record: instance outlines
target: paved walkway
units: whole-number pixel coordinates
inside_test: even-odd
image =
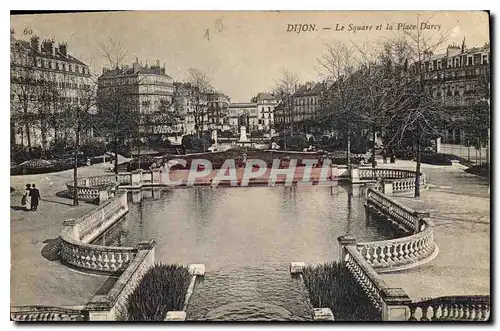
[[[79,217],[96,206],[87,203],[81,202],[79,207],[71,207],[72,200],[55,195],[66,188],[65,183],[72,179],[73,169],[62,172],[36,175],[11,176],[11,185],[15,190],[11,195],[11,305],[46,305],[69,306],[86,304],[97,290],[106,282],[108,276],[96,276],[80,273],[60,264],[55,258],[54,241],[58,236],[64,220]],[[18,210],[23,192],[26,183],[35,183],[40,190],[42,198],[37,212]],[[83,177],[107,173],[102,164],[97,164],[92,166],[79,168],[77,173]]]
[[[488,180],[471,174],[465,173],[461,166],[435,166],[422,164],[422,170],[428,178],[429,190],[421,192],[421,199],[416,199],[410,194],[396,196],[397,200],[416,210],[431,212],[431,218],[435,224],[434,231],[435,241],[439,248],[439,254],[433,261],[414,269],[382,275],[390,287],[402,287],[413,300],[450,295],[472,295],[477,294],[490,295],[490,207],[489,184]],[[415,163],[410,161],[399,161],[394,165],[380,165],[384,166],[415,170]]]

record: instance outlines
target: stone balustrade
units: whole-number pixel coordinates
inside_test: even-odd
[[[103,246],[91,244],[92,241],[105,231],[128,212],[127,198],[126,194],[122,194],[86,214],[79,219],[73,224],[68,226],[60,233],[61,243],[62,241],[60,255],[62,262],[68,265],[94,272],[112,273],[124,269],[135,256],[137,250],[131,247],[115,247]]]
[[[11,320],[22,322],[30,321],[34,322],[71,321],[84,321],[88,320],[88,316],[83,309],[75,308],[56,307],[46,306],[21,306],[17,307],[11,307]]]
[[[372,188],[367,188],[365,205],[366,207],[384,215],[396,226],[407,232],[411,233],[420,231],[420,228],[425,225],[420,224],[421,214],[398,202],[381,192]]]
[[[372,168],[360,168],[356,170],[360,180],[374,180],[381,179],[380,188],[384,193],[388,194],[412,191],[415,189],[415,182],[416,172],[409,170],[394,169]],[[421,173],[419,177],[420,186],[426,188],[426,179],[425,174]],[[383,184],[390,184],[388,186]]]
[[[356,248],[363,258],[378,272],[388,272],[411,268],[429,261],[437,255],[438,249],[434,241],[433,231],[430,227],[426,227],[424,231],[417,233],[413,235],[396,239],[370,242],[363,242],[357,243]]]
[[[416,302],[409,304],[410,316],[409,321],[487,321],[490,316],[490,296],[447,296]]]
[[[355,280],[360,286],[371,302],[374,308],[379,311],[383,320],[396,320],[403,321],[409,319],[409,311],[407,305],[412,301],[401,288],[390,288],[375,270],[365,259],[360,253],[356,247],[356,240],[351,237],[342,237],[337,238],[340,245],[340,259],[341,263],[351,274]]]
[[[77,180],[77,186],[75,190],[73,179],[66,184],[67,190],[67,195],[73,198],[76,191],[77,196],[79,200],[90,201],[94,201],[102,197],[102,191],[110,192],[114,190],[115,184],[115,175],[105,175],[101,176],[95,176],[86,178],[82,178]],[[106,196],[113,195],[111,194],[106,194]]]
[[[381,178],[384,179],[393,179],[414,178],[415,176],[415,172],[410,170],[406,170],[387,168],[365,168],[359,167],[359,175],[360,179],[364,179],[364,180]]]

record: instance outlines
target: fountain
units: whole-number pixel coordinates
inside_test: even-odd
[[[252,144],[250,140],[248,139],[246,131],[246,127],[245,126],[241,126],[240,129],[240,137],[237,143],[238,147],[239,146],[251,145]]]

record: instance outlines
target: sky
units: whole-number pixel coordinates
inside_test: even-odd
[[[127,54],[126,63],[130,65],[138,57],[140,62],[152,64],[159,60],[161,65],[165,64],[167,73],[177,81],[186,80],[188,68],[202,69],[210,76],[213,86],[230,97],[232,102],[247,102],[259,92],[272,91],[283,69],[291,70],[297,74],[301,82],[320,80],[321,72],[317,60],[326,49],[326,43],[337,40],[359,44],[371,43],[400,36],[403,31],[396,28],[410,25],[424,21],[440,30],[426,29],[425,33],[431,39],[445,33],[450,43],[460,44],[464,38],[467,46],[480,46],[489,41],[489,18],[487,12],[449,11],[442,12],[388,11],[273,11],[262,12],[238,11],[197,11],[185,12],[163,11],[138,11],[130,12],[75,13],[24,15],[11,16],[11,29],[15,30],[16,38],[29,39],[31,32],[42,39],[49,38],[68,42],[68,52],[85,63],[98,74],[107,63],[99,54],[100,45],[111,40],[120,43]],[[287,31],[295,28],[297,24],[304,24],[308,27],[314,26],[314,31]],[[349,30],[349,25],[359,27],[372,26],[371,30]],[[387,30],[389,24],[394,30]]]

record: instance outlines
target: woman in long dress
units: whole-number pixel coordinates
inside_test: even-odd
[[[31,197],[30,199],[31,186],[30,184],[26,184],[26,187],[25,192],[21,200],[21,205],[27,210],[29,210],[29,206],[31,205]]]

